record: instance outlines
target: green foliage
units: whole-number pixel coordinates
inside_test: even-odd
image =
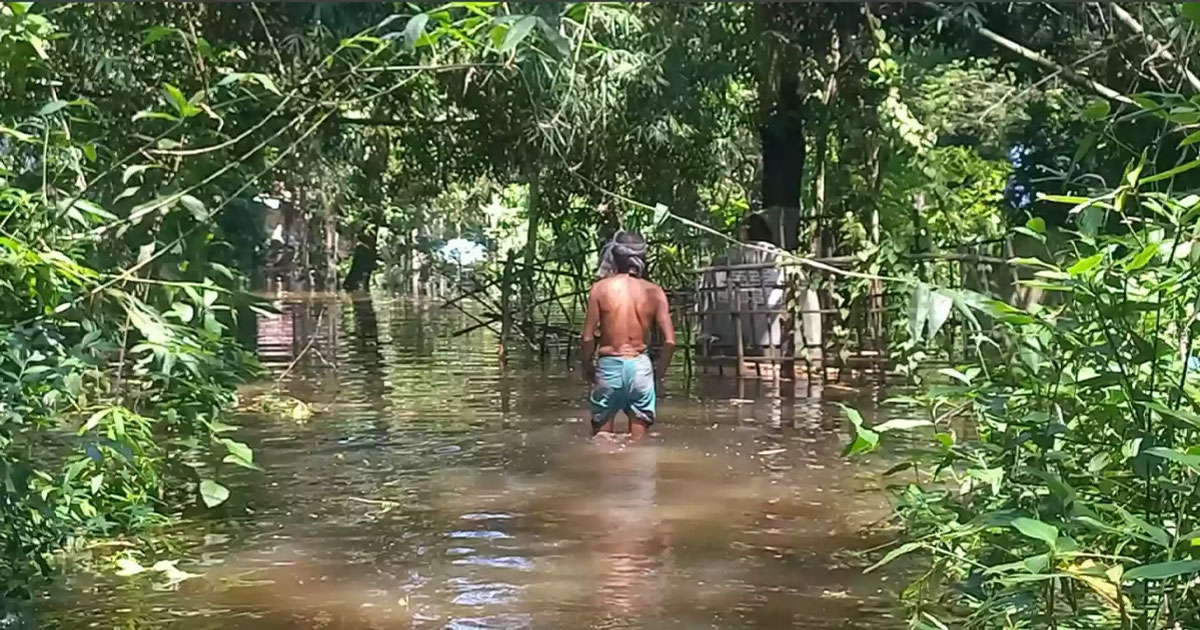
[[[911,462],[924,475],[923,484],[903,487],[897,514],[906,528],[905,554],[920,549],[933,553],[919,585],[907,591],[914,618],[963,619],[968,627],[1161,627],[1190,618],[1197,602],[1189,584],[1200,567],[1192,543],[1200,511],[1195,495],[1200,388],[1193,343],[1200,286],[1194,277],[1200,245],[1195,196],[1155,191],[1155,184],[1168,182],[1172,171],[1148,174],[1135,162],[1115,191],[1081,199],[1076,208],[1098,208],[1122,226],[1114,232],[1078,233],[1047,261],[1038,261],[1035,278],[1025,282],[1065,296],[1059,304],[1023,311],[997,302],[981,306],[997,325],[976,364],[941,372],[952,378],[907,401],[924,410],[938,437],[929,453]],[[1029,232],[1038,235],[1046,226],[1031,220]]]

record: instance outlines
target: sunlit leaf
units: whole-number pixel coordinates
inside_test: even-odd
[[[883,433],[891,431],[906,430],[933,426],[932,422],[928,420],[916,419],[907,419],[895,418],[871,427],[871,430],[877,433]]]
[[[1183,575],[1191,574],[1200,571],[1200,560],[1180,560],[1139,566],[1124,572],[1124,579],[1133,581],[1146,580],[1161,580]]]
[[[201,497],[206,507],[211,508],[217,507],[226,501],[230,494],[227,488],[216,482],[210,479],[206,479],[200,482],[199,487]]]
[[[1111,110],[1111,104],[1106,100],[1102,99],[1098,99],[1094,101],[1082,111],[1084,118],[1090,121],[1096,121],[1108,116]]]
[[[429,19],[429,15],[425,13],[418,13],[411,18],[407,23],[404,30],[404,39],[406,44],[411,48],[416,47],[421,36],[424,32]]]
[[[497,50],[502,53],[506,53],[512,50],[525,39],[536,25],[538,19],[534,16],[526,15],[519,18],[508,29],[501,44],[497,46]]]
[[[1102,261],[1105,253],[1101,252],[1077,261],[1067,269],[1067,273],[1071,276],[1076,276],[1087,272],[1099,265]]]
[[[1055,527],[1039,520],[1023,517],[1014,519],[1011,524],[1014,528],[1027,537],[1045,542],[1052,548],[1056,546],[1059,535],[1058,529]]]

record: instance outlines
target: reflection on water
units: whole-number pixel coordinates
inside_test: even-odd
[[[266,473],[231,472],[232,504],[247,514],[229,520],[190,523],[181,567],[203,576],[172,587],[155,586],[153,579],[78,575],[38,605],[43,626],[271,630],[287,628],[885,628],[897,625],[887,612],[886,582],[845,563],[844,551],[865,546],[861,532],[887,512],[876,486],[878,472],[839,459],[840,417],[830,402],[799,396],[770,383],[721,381],[670,382],[661,404],[659,433],[645,445],[588,444],[584,384],[560,363],[498,366],[494,339],[485,334],[452,335],[471,323],[465,317],[404,301],[321,298],[286,303],[283,315],[258,322],[258,350],[290,395],[316,404],[319,414],[304,424],[247,414],[241,437],[253,445]]]

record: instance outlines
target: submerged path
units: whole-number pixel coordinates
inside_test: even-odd
[[[840,459],[840,415],[831,402],[786,395],[769,383],[671,382],[660,408],[661,432],[644,447],[602,448],[587,444],[583,384],[563,366],[498,365],[493,339],[484,334],[449,337],[463,323],[456,315],[401,301],[312,299],[285,303],[283,315],[259,321],[260,356],[278,374],[308,347],[284,382],[285,393],[313,403],[318,413],[303,423],[247,413],[241,433],[267,472],[237,475],[230,509],[248,511],[232,521],[188,521],[179,566],[202,576],[163,589],[150,579],[78,574],[38,605],[42,626],[271,630],[289,628],[895,628],[887,579],[862,573],[847,551],[866,546],[862,532],[888,513],[876,470]]]

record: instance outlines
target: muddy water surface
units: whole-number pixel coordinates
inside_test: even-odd
[[[493,337],[484,332],[451,336],[472,323],[466,317],[403,301],[318,298],[280,302],[284,313],[258,322],[259,353],[290,395],[313,403],[318,413],[304,423],[245,413],[239,437],[251,444],[265,472],[231,476],[230,520],[190,519],[183,528],[179,568],[201,575],[172,586],[154,575],[125,578],[77,574],[38,605],[43,627],[223,629],[349,628],[892,628],[891,583],[875,574],[865,576],[849,551],[866,546],[865,532],[888,512],[876,469],[840,460],[842,425],[834,402],[766,382],[733,383],[729,379],[669,380],[654,438],[640,446],[588,444],[584,386],[564,362],[515,361],[501,371]]]

